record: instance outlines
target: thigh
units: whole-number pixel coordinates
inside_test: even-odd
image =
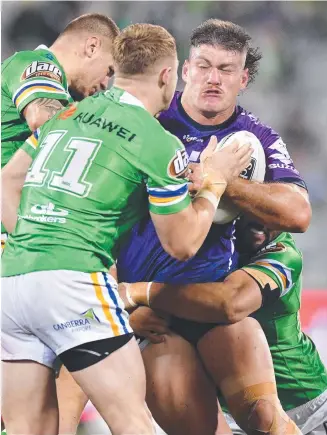
[[[58,411],[56,394],[55,379],[53,370],[43,365],[30,361],[7,361],[2,363],[2,414],[6,428],[8,433],[19,433],[39,435],[54,435],[58,433]]]
[[[59,434],[75,434],[83,411],[86,405],[88,398],[73,378],[66,368],[62,366],[59,373],[59,376],[56,380],[56,384],[60,419],[59,422]]]
[[[274,434],[281,434],[289,423],[289,418],[282,409],[278,398],[273,366],[269,347],[261,327],[255,319],[247,318],[242,321],[233,325],[216,327],[204,336],[198,343],[198,350],[207,369],[222,393],[230,412],[239,426],[247,433],[256,433],[260,430],[264,432],[267,428],[274,427]]]
[[[131,431],[133,427],[133,418],[138,425],[141,418],[150,420],[150,412],[145,416],[146,411],[145,402],[145,372],[141,354],[134,336],[129,342],[99,362],[82,370],[71,372],[74,378],[109,425],[113,433],[135,433],[135,428],[132,431],[120,432],[121,428],[127,428],[126,421],[129,425]]]
[[[265,384],[269,382],[275,383],[274,369],[269,347],[264,334],[258,322],[252,318],[247,318],[242,321],[232,325],[224,326],[218,326],[206,334],[198,343],[198,350],[207,369],[222,392],[225,398],[232,396],[248,386],[259,384]]]
[[[166,335],[166,340],[159,344],[147,344],[142,353],[146,371],[147,385],[147,403],[156,421],[169,435],[197,435],[202,432],[207,435],[214,434],[217,426],[217,419],[218,409],[215,388],[205,371],[194,347],[179,335]]]

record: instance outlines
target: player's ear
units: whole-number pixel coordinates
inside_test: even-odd
[[[189,70],[189,61],[187,60],[185,60],[182,68],[182,78],[184,82],[187,82]]]
[[[164,87],[162,86],[167,86],[170,82],[172,73],[172,69],[171,67],[167,67],[167,68],[162,69],[159,74],[159,78],[158,83],[160,88]]]
[[[97,53],[101,46],[101,42],[99,38],[94,36],[90,37],[88,37],[85,42],[85,46],[84,48],[86,56],[90,58],[94,56]]]
[[[241,77],[241,90],[244,90],[246,87],[248,83],[249,79],[249,72],[248,68],[247,68],[243,70]]]

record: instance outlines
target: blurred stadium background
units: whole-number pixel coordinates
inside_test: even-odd
[[[2,1],[1,26],[1,56],[2,60],[16,51],[35,48],[39,44],[50,44],[70,20],[83,13],[92,12],[106,13],[114,19],[121,28],[136,22],[148,22],[163,25],[176,37],[181,64],[188,54],[188,40],[191,30],[205,19],[218,18],[233,21],[245,27],[253,37],[254,43],[260,47],[264,55],[257,80],[239,99],[241,105],[255,113],[264,122],[270,125],[281,134],[286,143],[297,168],[307,182],[313,208],[312,224],[306,234],[296,235],[296,240],[304,255],[304,294],[302,318],[305,328],[314,338],[327,363],[326,335],[327,331],[327,263],[325,249],[327,242],[327,197],[326,193],[327,177],[327,85],[327,3],[312,1],[285,2],[269,1],[148,1],[101,1],[97,2],[79,1]],[[184,86],[180,80],[179,87]]]

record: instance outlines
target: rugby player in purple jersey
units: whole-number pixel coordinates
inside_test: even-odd
[[[255,77],[261,56],[257,49],[250,47],[250,36],[240,27],[232,23],[216,20],[207,20],[192,32],[190,55],[183,67],[183,78],[186,84],[184,91],[176,94],[169,109],[160,115],[159,120],[165,128],[182,140],[192,162],[196,164],[211,135],[216,135],[219,140],[231,133],[244,130],[250,131],[258,137],[265,151],[267,170],[264,184],[239,178],[227,188],[225,195],[244,212],[273,230],[303,232],[307,229],[311,218],[311,210],[305,184],[295,167],[284,143],[280,136],[256,117],[236,104],[237,96]],[[153,415],[158,422],[170,435],[215,433],[217,420],[212,399],[215,393],[202,367],[203,362],[210,370],[209,376],[216,379],[215,372],[224,356],[216,353],[214,344],[220,337],[220,327],[209,324],[203,324],[172,317],[168,323],[147,308],[140,307],[131,316],[132,329],[156,342],[145,347],[143,357],[147,372],[147,400]],[[194,257],[185,262],[177,261],[165,253],[159,242],[152,221],[148,219],[135,227],[128,244],[123,246],[117,264],[119,282],[153,281],[171,283],[213,282],[223,279],[238,266],[238,254],[234,247],[235,222],[213,226],[202,247]],[[256,357],[245,359],[248,365],[244,369],[248,376],[236,378],[231,372],[230,392],[244,392],[256,385],[258,389],[258,396],[264,393],[266,384],[275,384],[268,345],[262,338],[262,332],[253,319],[244,319],[235,330],[234,340],[231,336],[230,343],[237,343],[237,353]],[[301,433],[294,426],[286,428],[272,422],[267,424],[267,417],[276,420],[276,415],[269,416],[269,407],[254,406],[244,403],[242,408],[249,418],[248,433],[257,434],[269,427],[269,434]],[[168,336],[152,334],[168,332]]]

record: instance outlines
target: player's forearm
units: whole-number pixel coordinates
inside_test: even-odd
[[[131,295],[135,303],[142,305],[150,305],[152,309],[156,309],[183,318],[200,322],[211,322],[213,323],[220,322],[229,323],[224,309],[224,304],[226,300],[226,294],[223,283],[212,283],[180,285],[174,285],[155,283],[151,283],[150,294],[146,290],[148,283],[136,283],[132,285]]]
[[[16,225],[17,219],[17,211],[20,203],[21,193],[27,172],[32,160],[32,159],[26,152],[21,149],[19,149],[4,167],[1,172],[2,193],[1,210],[2,215],[1,219],[4,226],[9,234],[13,231]]]
[[[181,261],[185,261],[195,255],[202,245],[207,235],[212,224],[213,218],[220,198],[225,190],[226,184],[221,182],[221,185],[213,187],[202,189],[192,203],[185,209],[178,213],[164,216],[150,213],[161,243],[167,253]]]
[[[217,207],[210,203],[203,197],[196,197],[192,204],[193,210],[193,216],[188,225],[181,228],[181,233],[184,240],[189,240],[192,244],[192,251],[194,252],[193,256],[199,250],[207,236],[212,224],[213,220]],[[221,195],[216,195],[218,200],[222,196],[222,192]]]
[[[136,304],[151,306],[152,309],[156,309],[178,317],[199,322],[212,323],[224,323],[226,324],[238,322],[257,309],[253,302],[249,304],[249,298],[245,298],[240,294],[240,301],[236,303],[237,289],[233,288],[225,283],[208,283],[181,285],[173,285],[157,283],[152,283],[149,288],[149,283],[135,283],[128,286],[131,297]]]
[[[258,183],[241,179],[237,179],[227,187],[225,194],[236,205],[244,212],[251,215],[257,220],[271,229],[276,230],[296,232],[305,232],[309,225],[311,218],[311,207],[305,190],[293,184],[279,183]]]
[[[34,131],[41,126],[47,121],[52,118],[55,114],[63,108],[62,103],[58,100],[51,99],[45,98],[38,98],[27,105],[24,110],[23,114],[29,127],[31,131]]]

